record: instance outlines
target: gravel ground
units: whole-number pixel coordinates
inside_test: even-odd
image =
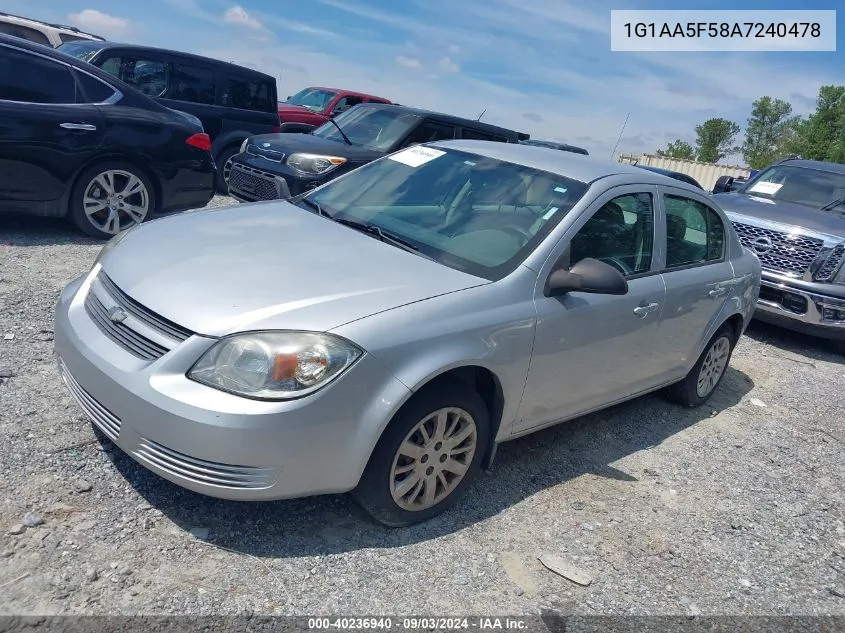
[[[501,446],[493,472],[483,476],[459,508],[422,526],[393,531],[373,524],[345,495],[251,505],[213,500],[183,490],[149,473],[94,432],[58,378],[53,359],[52,309],[60,288],[89,268],[101,244],[81,237],[63,221],[0,218],[0,377],[0,483],[3,507],[0,540],[0,612],[18,614],[435,614],[533,614],[542,608],[575,614],[845,614],[845,467],[843,463],[843,360],[824,343],[755,323],[737,347],[729,373],[712,401],[703,409],[684,411],[655,394]],[[579,586],[542,567],[537,557],[558,554],[591,578],[589,586]]]

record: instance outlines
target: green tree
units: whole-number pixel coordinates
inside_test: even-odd
[[[697,139],[697,161],[713,163],[727,156],[738,152],[740,148],[736,146],[735,138],[741,132],[738,123],[722,118],[711,118],[695,128]]]
[[[800,117],[791,116],[792,110],[791,104],[783,100],[765,96],[753,102],[751,115],[747,122],[744,143],[742,147],[743,156],[748,166],[753,169],[762,169],[779,159],[787,157],[792,153],[791,148],[795,144]]]
[[[789,146],[794,153],[806,159],[845,163],[845,86],[828,85],[820,88],[815,112],[797,126],[795,138]]]
[[[657,150],[657,155],[671,158],[680,159],[694,160],[695,156],[695,150],[690,144],[680,139],[668,143],[667,148],[662,150],[660,149]]]

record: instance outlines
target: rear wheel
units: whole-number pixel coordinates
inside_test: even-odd
[[[468,386],[457,382],[444,384],[421,391],[398,412],[385,431],[374,452],[358,486],[352,494],[358,503],[377,521],[391,527],[407,526],[430,519],[440,514],[457,502],[480,470],[480,463],[490,437],[489,415],[483,399]]]
[[[724,323],[710,340],[696,363],[684,379],[668,388],[667,393],[670,400],[687,407],[697,407],[707,401],[713,394],[723,378],[726,372],[736,340],[736,335],[734,329],[729,323]]]
[[[143,222],[151,216],[155,208],[155,194],[151,182],[143,172],[133,165],[125,162],[114,161],[101,163],[88,168],[80,175],[71,197],[70,206],[70,218],[78,228],[90,236],[100,239],[109,239],[120,232]]]

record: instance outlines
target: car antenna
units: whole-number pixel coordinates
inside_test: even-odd
[[[476,121],[480,121],[482,117],[486,112],[486,107],[478,116],[476,120]]]
[[[612,162],[614,156],[618,147],[619,143],[621,139],[630,116],[630,111],[626,117],[625,122],[624,122],[615,146],[612,152],[609,160]]]

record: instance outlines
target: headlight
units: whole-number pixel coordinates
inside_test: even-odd
[[[321,175],[329,172],[347,162],[346,158],[339,157],[300,153],[294,153],[287,158],[287,164],[297,170],[303,173],[313,175]]]
[[[239,152],[240,153],[244,153],[246,150],[249,141],[249,137],[243,141],[243,142],[240,147]]]
[[[265,400],[283,400],[301,397],[320,389],[350,367],[364,352],[344,339],[328,334],[277,331],[239,334],[223,338],[204,354],[188,373],[188,378],[211,387],[250,398]]]

